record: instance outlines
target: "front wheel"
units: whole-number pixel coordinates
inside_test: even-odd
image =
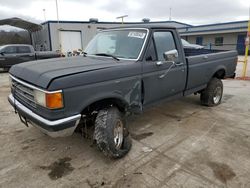
[[[99,111],[96,118],[95,122],[95,126],[94,139],[95,140],[98,147],[104,154],[105,155],[112,158],[120,158],[126,155],[129,151],[131,147],[131,139],[129,136],[127,128],[126,123],[124,120],[123,115],[118,109],[114,107],[109,107],[111,108],[104,109]]]
[[[221,103],[223,92],[223,84],[221,80],[217,78],[212,78],[205,89],[201,92],[200,99],[202,105],[205,105],[210,107],[219,105]]]

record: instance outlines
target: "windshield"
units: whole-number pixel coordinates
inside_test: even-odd
[[[189,45],[191,44],[187,41],[183,39],[181,39],[182,43],[184,46]]]
[[[114,56],[118,58],[133,59],[137,59],[140,54],[142,47],[146,37],[147,32],[146,30],[138,29],[123,29],[121,30],[110,30],[101,32],[96,35],[90,42],[87,46],[85,50],[85,51],[88,55],[103,54],[108,54]]]

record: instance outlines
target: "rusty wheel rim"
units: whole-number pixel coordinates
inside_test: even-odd
[[[114,141],[115,147],[116,149],[120,149],[122,145],[123,141],[123,124],[121,120],[118,120],[114,128]]]
[[[215,90],[213,98],[214,103],[217,104],[220,102],[222,94],[222,88],[221,87],[217,87]]]

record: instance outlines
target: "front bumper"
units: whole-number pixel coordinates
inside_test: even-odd
[[[52,137],[63,137],[72,135],[80,120],[81,116],[80,114],[79,114],[65,118],[52,121],[44,118],[36,114],[22,104],[14,98],[12,94],[10,94],[8,98],[9,103],[14,107],[20,116],[24,118],[27,122],[38,128],[43,132],[48,135]]]

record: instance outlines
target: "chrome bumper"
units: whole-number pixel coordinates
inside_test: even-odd
[[[24,117],[27,121],[39,129],[46,134],[52,137],[63,137],[72,135],[80,120],[81,116],[81,114],[79,114],[65,118],[52,121],[44,118],[36,114],[22,104],[14,98],[12,94],[10,94],[8,98],[9,101],[12,106],[16,109],[20,116]]]

